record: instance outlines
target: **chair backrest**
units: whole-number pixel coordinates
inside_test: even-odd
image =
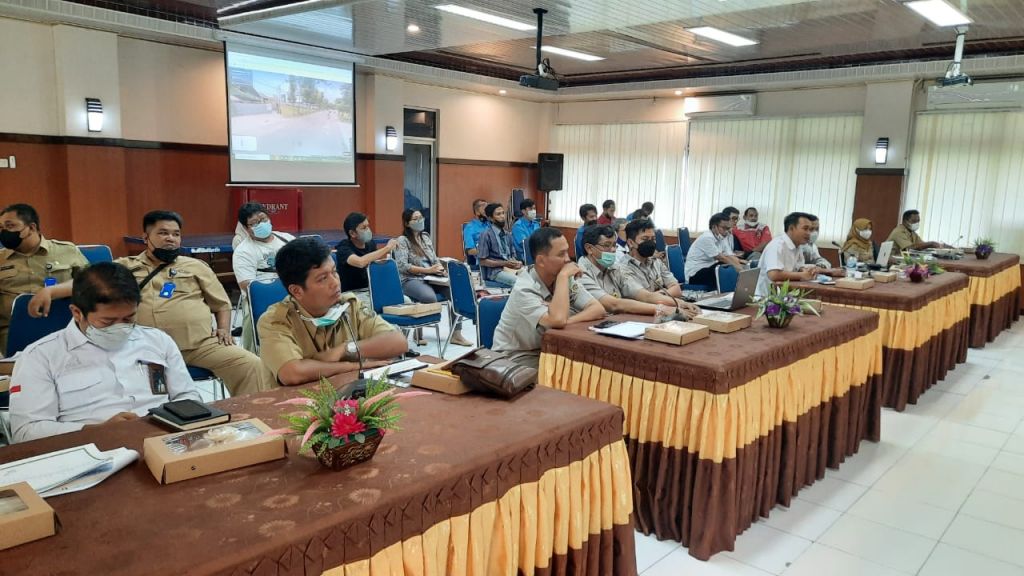
[[[679,245],[669,245],[665,247],[669,268],[670,270],[680,284],[686,284],[685,271],[685,258]]]
[[[534,264],[534,259],[530,247],[529,242],[529,238],[524,238],[522,242],[523,252],[525,260],[525,264],[530,265]]]
[[[719,292],[731,292],[735,291],[739,275],[738,271],[733,266],[727,265],[721,265],[716,267],[716,277],[718,289]]]
[[[253,327],[253,333],[257,349],[259,344],[258,322],[260,318],[272,304],[279,302],[286,298],[288,294],[282,282],[278,278],[268,281],[252,281],[247,287],[247,300]]]
[[[458,315],[476,321],[476,297],[473,285],[471,271],[467,263],[459,262],[453,262],[449,261],[447,269],[451,294],[451,304]]]
[[[72,318],[69,298],[52,300],[48,316],[39,318],[32,318],[28,312],[28,304],[33,295],[29,294],[22,294],[17,296],[14,302],[9,326],[7,347],[4,355],[9,357],[22,350],[32,343],[50,334],[66,327]]]
[[[508,296],[502,296],[500,297],[489,297],[481,299],[478,303],[477,342],[482,346],[488,348],[492,348],[494,332],[500,320],[503,311],[508,300]]]
[[[575,260],[579,261],[578,260],[585,256],[583,244],[583,236],[582,229],[578,229],[575,237],[574,244],[575,253],[574,254]]]
[[[396,262],[390,258],[373,262],[367,267],[371,303],[376,313],[382,313],[384,306],[399,305],[404,302],[404,296],[401,281]]]
[[[478,261],[476,256],[470,254],[465,249],[467,237],[467,228],[470,223],[471,222],[467,222],[462,225],[462,236],[464,251],[465,260],[472,270],[479,270]]]
[[[677,243],[680,247],[682,251],[682,255],[685,257],[688,253],[691,243],[688,227],[682,227],[677,229]]]
[[[663,232],[659,229],[655,229],[655,237],[656,249],[660,252],[664,252],[666,248],[666,244]]]
[[[323,241],[322,235],[318,234],[303,234],[298,236],[298,238],[315,238],[321,241]]]
[[[113,260],[111,251],[109,247],[105,245],[79,245],[78,247],[89,263],[90,264],[94,264],[98,262],[110,262]]]

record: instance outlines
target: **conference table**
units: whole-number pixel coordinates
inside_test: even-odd
[[[969,347],[981,348],[994,339],[1020,317],[1020,293],[1021,287],[1020,258],[1018,254],[994,253],[987,259],[979,261],[974,254],[967,253],[961,260],[938,260],[938,264],[947,270],[967,274],[969,281],[970,304]]]
[[[289,439],[287,458],[168,485],[159,485],[143,462],[135,462],[92,489],[47,499],[63,525],[57,535],[0,552],[0,574],[162,575],[244,575],[325,574],[333,576],[420,575],[636,575],[629,466],[622,436],[622,411],[616,407],[541,387],[508,402],[475,395],[451,396],[440,394],[402,399],[402,431],[387,433],[373,459],[336,473],[322,467],[310,456],[296,454],[298,440]],[[146,418],[94,428],[0,449],[0,463],[89,443],[106,450],[124,446],[141,452],[144,438],[167,433]],[[285,426],[281,414],[295,409],[274,404],[299,395],[292,387],[214,403],[238,420],[256,416],[272,427]]]
[[[965,362],[967,357],[970,312],[968,278],[962,273],[944,272],[917,284],[901,278],[889,283],[877,283],[863,291],[813,283],[793,283],[795,287],[813,290],[812,297],[828,303],[878,313],[883,345],[883,405],[902,412],[908,404],[915,404],[918,398],[959,364]]]
[[[768,328],[765,319],[755,320],[751,327],[729,334],[711,333],[710,337],[680,347],[651,341],[618,339],[597,334],[581,323],[545,332],[539,364],[539,384],[620,406],[626,414],[623,431],[632,470],[637,526],[644,533],[681,542],[699,560],[734,548],[735,537],[778,504],[789,505],[795,493],[823,477],[826,467],[835,467],[857,451],[862,440],[879,441],[880,428],[882,353],[878,314],[826,305],[822,317],[798,317],[785,329]],[[647,317],[620,315],[615,320],[651,321]],[[754,315],[756,310],[748,308],[738,312]]]

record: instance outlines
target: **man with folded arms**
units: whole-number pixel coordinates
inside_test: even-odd
[[[673,298],[665,294],[651,292],[642,287],[633,277],[626,276],[616,262],[616,234],[611,226],[598,225],[589,227],[584,231],[583,244],[587,257],[580,260],[578,265],[584,274],[581,278],[581,283],[586,290],[599,301],[608,313],[627,313],[647,315],[654,315],[658,304],[679,310],[689,317],[699,313],[698,309],[689,303],[679,303]]]
[[[329,377],[358,370],[361,357],[364,369],[386,365],[389,359],[399,357],[409,349],[405,335],[361,304],[353,292],[343,293],[330,248],[318,238],[308,237],[291,241],[279,251],[276,263],[277,273],[289,296],[268,308],[258,321],[257,328],[260,339],[260,357],[280,384],[290,386],[316,381],[320,376]],[[349,323],[354,336],[349,331]]]
[[[135,419],[169,400],[201,400],[175,342],[159,329],[136,325],[136,312],[141,299],[137,282],[129,270],[118,263],[102,262],[84,269],[75,279],[71,299],[72,320],[66,328],[45,337],[29,346],[15,365],[10,392],[10,419],[14,442],[20,442],[80,430],[85,427]]]
[[[665,294],[673,298],[682,298],[682,287],[662,260],[656,256],[655,228],[652,221],[640,217],[629,222],[626,227],[626,236],[628,245],[630,249],[630,257],[623,269],[624,273],[633,279],[648,291]]]
[[[558,229],[544,226],[529,237],[530,250],[536,262],[528,271],[519,275],[494,333],[493,350],[505,353],[511,360],[525,366],[537,368],[543,334],[547,329],[560,329],[574,323],[595,321],[605,317],[604,307],[584,288],[579,280],[582,273],[579,267],[570,259],[568,242]]]

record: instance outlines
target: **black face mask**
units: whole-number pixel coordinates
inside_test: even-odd
[[[180,248],[153,248],[153,256],[162,262],[167,263],[171,263],[175,261],[180,252]]]
[[[2,230],[0,233],[0,243],[5,248],[13,250],[20,246],[24,239],[20,235],[21,231],[16,231]]]
[[[481,222],[487,222],[487,218],[486,215],[479,215],[478,218]]]
[[[655,254],[656,250],[656,242],[653,240],[648,240],[641,243],[637,246],[637,250],[639,255],[645,258],[651,257]]]

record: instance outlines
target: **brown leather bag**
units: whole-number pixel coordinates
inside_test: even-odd
[[[512,398],[535,387],[538,373],[535,369],[518,364],[507,358],[504,354],[484,348],[478,348],[470,354],[456,361],[451,367],[451,371],[458,376],[465,385],[474,390],[507,399]]]

